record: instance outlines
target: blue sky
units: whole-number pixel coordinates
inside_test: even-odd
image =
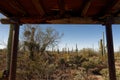
[[[43,29],[47,27],[51,27],[55,29],[60,33],[64,33],[64,35],[61,39],[59,45],[58,45],[60,49],[66,47],[70,49],[72,49],[73,48],[74,50],[77,43],[79,49],[86,48],[95,48],[93,49],[98,50],[98,42],[102,37],[103,32],[105,32],[105,27],[101,25],[86,25],[70,24],[42,24],[44,25],[40,25]],[[9,30],[9,25],[6,25],[0,24],[0,48],[6,47],[7,43],[8,36]],[[120,46],[120,34],[119,36],[120,29],[120,25],[113,25],[114,46],[115,50],[119,50]],[[0,13],[0,18],[3,17]],[[22,29],[22,26],[21,27]]]

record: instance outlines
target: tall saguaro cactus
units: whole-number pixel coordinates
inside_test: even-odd
[[[100,39],[100,52],[102,55],[103,58],[103,41],[104,40]]]
[[[106,52],[105,47],[105,43],[104,32],[103,33],[103,54],[107,53]]]
[[[106,56],[105,53],[106,53],[105,46],[104,33],[103,31],[103,36],[101,40],[100,38],[99,46],[99,50],[101,54],[102,58]]]
[[[76,53],[78,53],[78,48],[76,43]]]

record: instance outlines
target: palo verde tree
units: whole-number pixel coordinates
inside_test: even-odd
[[[29,55],[30,59],[33,59],[34,55],[35,52],[43,54],[41,53],[45,53],[43,52],[48,48],[53,47],[54,44],[54,46],[58,44],[59,40],[62,36],[62,34],[60,34],[54,29],[50,27],[49,27],[44,30],[38,25],[34,25],[26,24],[28,25],[23,25],[25,26],[23,32],[23,37],[24,45],[24,49],[30,52],[30,57]]]

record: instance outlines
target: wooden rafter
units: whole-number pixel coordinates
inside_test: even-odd
[[[114,6],[112,8],[112,13],[116,16],[120,14],[120,9],[119,11],[120,7],[119,4],[120,6],[120,0],[118,0]]]
[[[81,13],[81,16],[85,16],[86,15],[89,8],[91,4],[92,0],[87,0]]]
[[[42,5],[40,1],[38,0],[32,0],[33,3],[36,9],[39,13],[41,16],[45,15],[45,10],[44,10]]]
[[[58,0],[58,4],[60,12],[60,15],[63,15],[65,11],[65,4],[64,0]]]
[[[6,17],[12,16],[12,14],[4,9],[0,6],[0,13],[4,14]]]
[[[9,3],[11,6],[13,8],[20,13],[24,15],[26,14],[26,12],[22,6],[16,1],[18,0],[11,0]]]
[[[7,19],[2,19],[0,20],[2,24],[17,24],[19,23],[13,20]]]
[[[118,5],[116,4],[120,1],[118,0],[110,0],[108,4],[107,2],[107,6],[104,7],[101,11],[100,16],[106,17],[107,16],[110,14],[112,14],[112,10],[111,12],[112,8],[113,8]]]
[[[27,11],[21,3],[21,2],[18,1],[20,0],[15,0],[16,3],[23,12],[24,10],[25,15],[24,13],[24,17],[26,14],[28,17],[29,13],[28,11],[27,13]]]

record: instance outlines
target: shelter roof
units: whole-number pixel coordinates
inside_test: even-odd
[[[84,24],[89,23],[91,24],[102,23],[102,22],[106,16],[112,15],[115,18],[120,16],[120,0],[0,0],[0,12],[7,16],[9,20],[8,20],[4,19],[1,21],[4,23],[12,23],[11,19],[12,21],[13,19],[13,24],[15,20],[19,20],[17,21],[22,24],[27,23],[79,23]],[[118,18],[116,22],[116,23],[120,23],[119,18]]]

